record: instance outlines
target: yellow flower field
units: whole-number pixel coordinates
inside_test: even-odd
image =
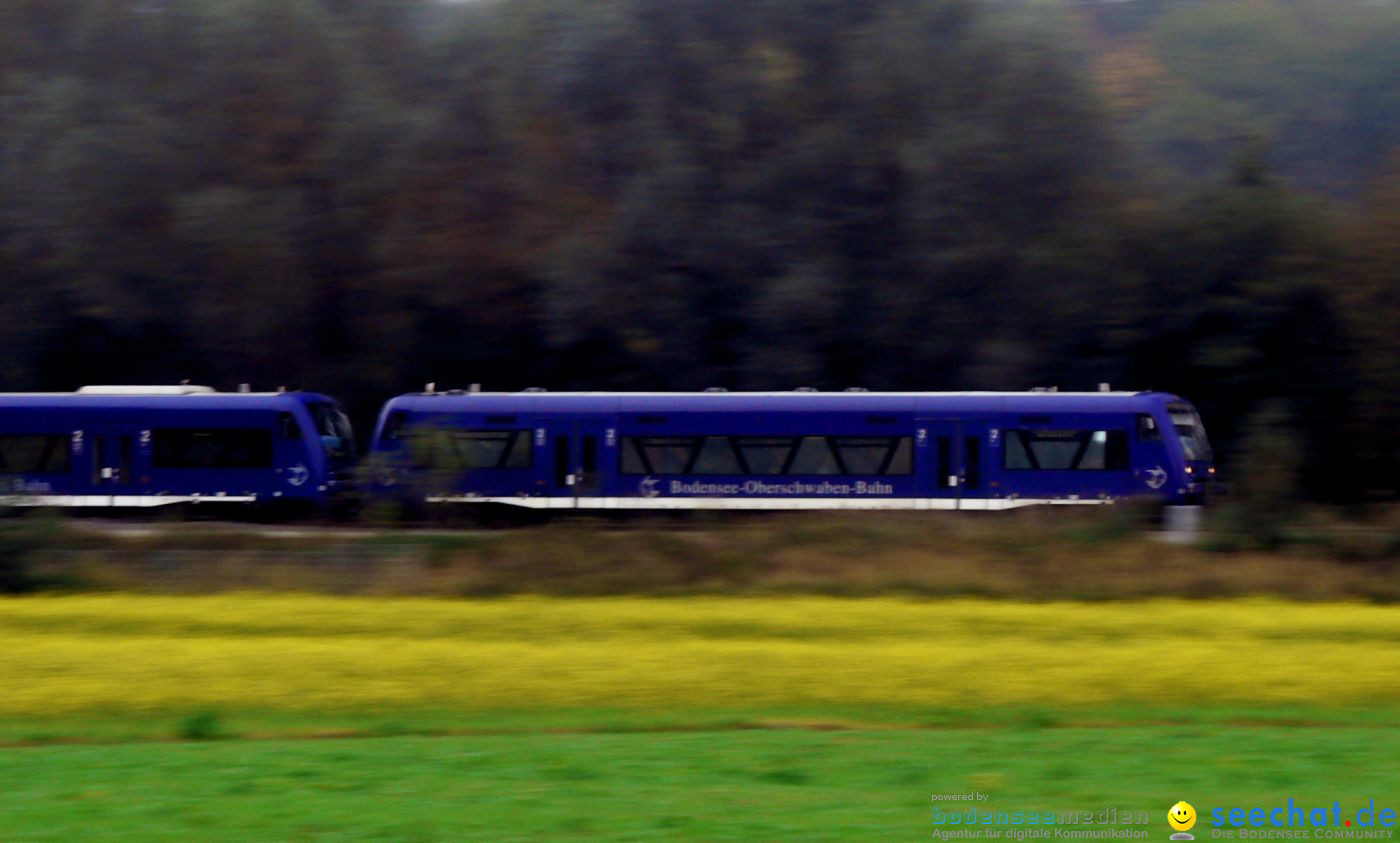
[[[96,711],[177,710],[209,706],[301,711],[394,707],[459,710],[596,706],[647,708],[835,704],[974,706],[1006,704],[1066,705],[1120,702],[1366,704],[1400,703],[1400,608],[1347,604],[1313,605],[1260,600],[1033,604],[971,600],[791,598],[523,598],[466,601],[243,595],[206,596],[88,595],[0,599],[0,715],[53,715]]]

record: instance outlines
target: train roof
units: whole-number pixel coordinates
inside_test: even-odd
[[[791,412],[815,410],[885,412],[1019,412],[1066,413],[1140,409],[1181,398],[1161,392],[857,392],[825,392],[805,391],[783,392],[542,392],[495,393],[450,391],[407,394],[392,399],[386,408],[426,412],[491,413],[514,412],[546,413],[553,412],[714,412],[718,411]]]
[[[107,386],[99,387],[85,387],[75,392],[51,393],[0,393],[0,409],[38,408],[55,409],[182,409],[191,410],[268,409],[318,401],[334,401],[330,397],[316,393],[297,391],[271,392],[218,392],[208,388],[181,385],[176,387]]]

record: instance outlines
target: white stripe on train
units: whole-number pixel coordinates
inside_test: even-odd
[[[23,495],[0,495],[0,506],[37,507],[122,507],[145,508],[184,503],[256,503],[258,495],[55,495],[51,494]]]
[[[1003,498],[999,499],[901,498],[852,499],[848,498],[583,497],[543,497],[427,496],[426,502],[432,504],[499,504],[539,510],[611,509],[685,510],[692,509],[775,510],[963,510],[980,511],[1003,510],[1039,505],[1097,505],[1114,503],[1113,499],[1089,498]],[[0,495],[0,506],[94,508],[149,508],[178,504],[257,503],[258,495]]]
[[[562,510],[583,509],[644,509],[667,510],[702,509],[781,510],[1004,510],[1036,505],[1097,505],[1114,503],[1112,499],[1088,498],[1012,498],[990,499],[966,498],[960,500],[949,498],[784,498],[644,497],[499,497],[442,495],[426,497],[426,503],[502,504],[534,509]]]

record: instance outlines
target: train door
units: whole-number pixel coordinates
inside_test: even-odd
[[[961,458],[959,422],[953,419],[918,419],[915,444],[926,454],[925,466],[930,478],[929,485],[933,509],[958,509],[962,491],[961,476]]]
[[[138,493],[144,465],[149,465],[151,431],[132,424],[103,423],[90,423],[85,426],[87,466],[90,484],[96,494],[109,498],[105,505],[132,505],[134,501],[117,499],[127,498]]]
[[[993,457],[999,445],[1000,431],[994,426],[995,422],[973,419],[959,421],[958,440],[960,467],[959,483],[960,493],[960,509],[990,509],[990,499],[997,496],[997,481],[992,470],[994,463]]]
[[[602,419],[550,419],[545,426],[548,438],[548,469],[550,473],[549,487],[551,497],[568,501],[564,507],[590,508],[596,504],[582,500],[603,496],[609,455],[615,455],[616,443],[616,427]]]
[[[930,495],[935,509],[984,509],[988,507],[989,489],[989,453],[995,444],[993,440],[997,433],[987,421],[955,419],[922,419],[917,422],[917,437],[927,453],[925,464],[930,475]]]

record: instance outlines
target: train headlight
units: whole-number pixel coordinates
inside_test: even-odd
[[[1185,468],[1185,472],[1189,475],[1194,473],[1194,468],[1188,464]]]
[[[1208,473],[1212,475],[1216,474],[1216,468],[1212,466],[1207,469]]]

